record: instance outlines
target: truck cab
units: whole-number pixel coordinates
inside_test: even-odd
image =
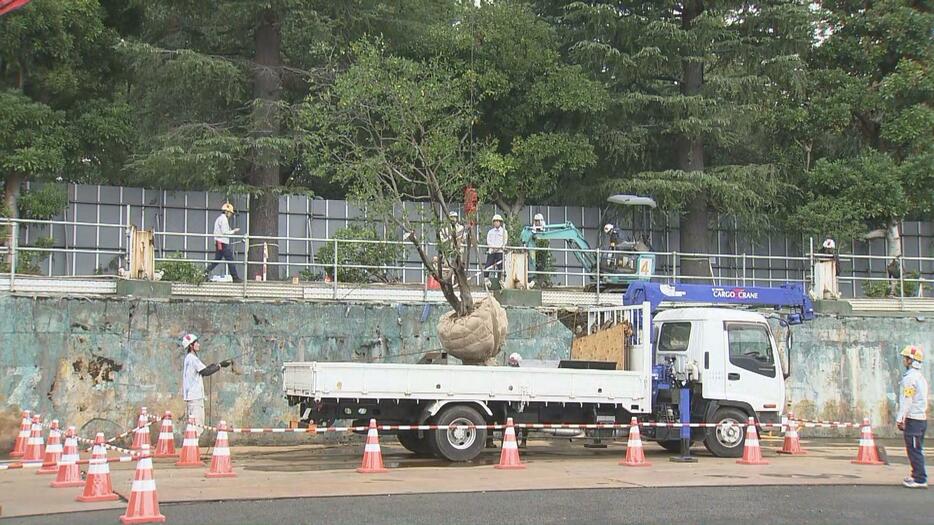
[[[785,400],[784,379],[778,345],[768,322],[760,313],[724,308],[679,308],[659,312],[654,319],[654,361],[664,377],[657,378],[663,385],[682,384],[691,391],[691,422],[719,423],[716,428],[703,428],[692,431],[691,440],[701,440],[713,454],[723,457],[741,457],[747,417],[754,416],[760,422],[779,422]],[[679,412],[677,396],[672,396],[670,388],[658,388],[653,412],[659,420],[671,419],[672,415]],[[679,429],[659,429],[654,439],[673,449]]]

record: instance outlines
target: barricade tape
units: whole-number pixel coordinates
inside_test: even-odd
[[[256,428],[236,427],[228,428],[227,433],[287,433],[310,434],[364,432],[368,430],[369,426],[344,426],[318,427],[310,424],[307,428],[289,428],[285,427],[269,428]],[[449,425],[376,425],[377,431],[426,431],[456,429],[501,430],[506,428],[505,424],[499,423],[489,424],[469,425],[465,424]],[[597,423],[575,424],[521,423],[515,423],[513,428],[536,430],[570,429],[579,430],[590,430],[627,429],[631,427],[630,423]],[[658,422],[650,421],[638,423],[640,427],[674,428],[688,427],[693,428],[714,428],[718,426],[732,426],[736,423],[703,423]],[[785,426],[781,423],[756,423],[759,428],[774,428],[781,429]],[[193,426],[206,430],[217,431],[217,426],[193,424]],[[744,422],[737,425],[744,426],[748,423]]]

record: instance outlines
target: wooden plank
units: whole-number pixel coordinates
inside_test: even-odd
[[[632,330],[628,323],[624,322],[592,334],[575,338],[572,342],[571,359],[576,360],[615,362],[617,370],[626,370],[627,343],[629,338],[632,334]]]

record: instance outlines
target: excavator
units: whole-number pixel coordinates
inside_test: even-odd
[[[564,241],[580,264],[589,273],[587,289],[597,288],[599,274],[599,286],[601,290],[625,290],[632,282],[650,280],[655,268],[655,255],[651,253],[651,247],[648,237],[643,234],[637,238],[633,236],[624,239],[622,230],[609,224],[604,229],[607,243],[598,256],[578,228],[571,222],[552,224],[545,224],[542,214],[537,214],[533,220],[533,224],[525,227],[521,233],[521,244],[533,252],[539,240]],[[608,198],[608,203],[625,206],[644,206],[655,209],[656,203],[652,198],[632,195],[614,195]],[[529,257],[530,273],[536,271],[536,257]]]

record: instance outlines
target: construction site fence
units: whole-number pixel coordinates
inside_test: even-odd
[[[661,251],[644,252],[556,247],[507,247],[507,251],[520,250],[530,253],[529,280],[551,288],[569,287],[577,283],[587,283],[597,294],[607,290],[609,282],[638,279],[666,283],[704,282],[722,286],[773,286],[786,283],[799,283],[810,289],[814,261],[821,256],[814,251],[815,241],[811,238],[807,252],[799,256]],[[349,270],[357,270],[355,280],[347,284],[364,284],[359,281],[393,284],[416,284],[428,288],[429,275],[420,261],[413,262],[415,247],[408,240],[371,240],[232,234],[230,238],[238,273],[252,280],[275,280],[295,278],[305,281],[330,281],[336,298],[342,275]],[[79,253],[99,260],[111,259],[107,271],[99,264],[96,277],[114,275],[129,267],[129,228],[124,224],[54,220],[13,219],[0,217],[0,228],[9,228],[8,240],[0,249],[2,273],[8,273],[12,289],[17,273],[79,277],[66,271],[63,275],[56,275],[55,256],[65,256],[74,261]],[[841,273],[838,277],[839,288],[844,297],[861,297],[870,288],[875,288],[875,293],[898,297],[931,297],[931,286],[934,282],[934,257],[902,256],[898,262],[898,271],[892,272],[892,258],[880,255],[840,254]],[[127,239],[119,244],[125,249],[102,249],[96,246],[63,248],[31,245],[23,230],[52,227],[93,228],[98,232],[112,230]],[[610,256],[617,259],[629,258],[634,270],[639,255],[654,255],[655,262],[652,272],[611,272],[600,263],[586,269],[583,265],[536,267],[535,260],[538,253],[550,254],[550,260],[575,258],[590,261],[603,261]],[[157,266],[169,262],[186,262],[202,269],[215,262],[211,251],[171,252],[157,250]],[[291,242],[333,247],[326,261],[315,253],[303,261],[275,259]],[[365,246],[385,246],[402,255],[395,260],[384,264],[367,264],[351,257]],[[469,257],[468,276],[474,285],[483,288],[487,245],[472,247]],[[154,231],[155,244],[165,246],[173,238],[201,238],[206,246],[213,246],[214,234],[205,233]],[[708,270],[704,276],[685,276],[682,269],[687,261],[704,261]],[[439,252],[437,243],[420,241],[422,247],[431,257]],[[227,261],[219,261],[217,275],[226,272]],[[253,262],[249,260],[250,249],[259,254]],[[869,270],[856,272],[856,266]],[[24,267],[24,257],[31,266]]]

